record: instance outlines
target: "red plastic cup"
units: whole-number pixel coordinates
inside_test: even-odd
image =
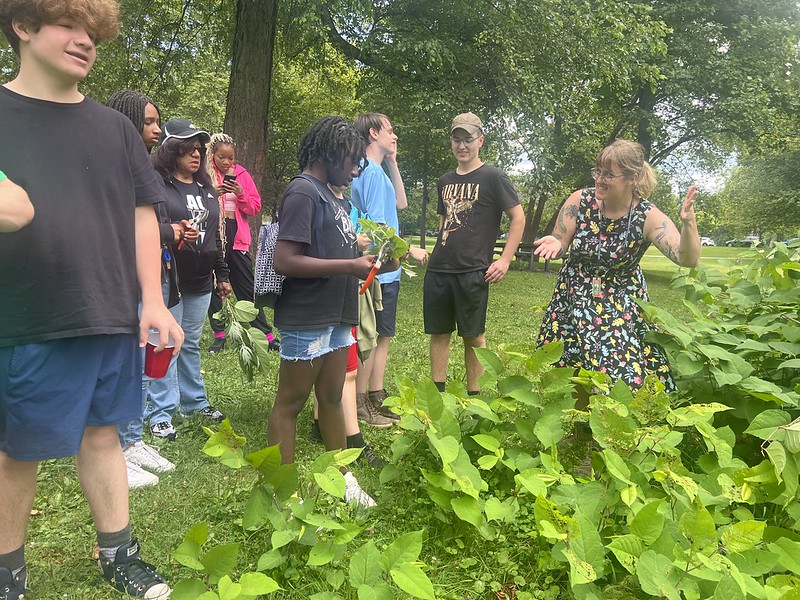
[[[159,343],[160,335],[158,331],[150,330],[149,337],[145,352],[144,372],[148,377],[155,378],[162,378],[166,375],[170,362],[174,348],[174,340],[170,336],[167,344],[162,351],[156,352],[155,350]]]

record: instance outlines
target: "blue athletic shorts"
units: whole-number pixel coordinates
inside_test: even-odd
[[[86,426],[119,425],[141,417],[142,354],[138,346],[138,335],[117,334],[79,337],[0,348],[0,449],[13,459],[24,461],[38,461],[75,455],[80,448]]]
[[[375,312],[376,322],[376,329],[379,336],[384,337],[395,337],[396,320],[400,282],[396,281],[385,284],[381,284],[383,310]]]
[[[352,326],[347,325],[330,326],[312,330],[279,330],[281,342],[280,357],[285,360],[291,361],[306,360],[312,360],[336,350],[351,346],[355,341],[351,333]]]

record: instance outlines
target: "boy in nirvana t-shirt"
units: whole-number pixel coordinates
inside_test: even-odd
[[[485,326],[489,284],[499,282],[505,275],[522,237],[525,218],[516,193],[508,177],[496,168],[484,164],[478,154],[485,140],[482,121],[473,113],[465,113],[454,118],[451,124],[451,148],[458,165],[456,169],[442,176],[438,183],[440,228],[436,244],[429,260],[424,282],[423,305],[425,332],[431,335],[430,352],[432,378],[442,392],[445,387],[451,335],[455,328],[464,341],[468,392],[476,395],[479,391],[478,380],[483,370],[472,348],[485,346]],[[498,236],[501,218],[504,213],[511,219],[508,240],[500,258],[493,261],[493,249]]]
[[[115,588],[137,598],[167,598],[171,590],[153,566],[141,560],[137,541],[131,538],[126,467],[116,428],[141,414],[141,352],[151,328],[160,332],[160,351],[172,335],[177,353],[184,336],[164,304],[161,293],[159,233],[153,206],[162,193],[138,131],[126,117],[80,94],[78,84],[90,71],[96,56],[96,42],[114,37],[118,27],[117,2],[94,0],[55,3],[45,0],[6,0],[0,4],[0,27],[20,60],[18,75],[0,88],[0,139],[15,141],[0,145],[0,164],[9,178],[26,190],[36,208],[36,217],[25,229],[0,236],[0,275],[5,284],[0,300],[0,515],[0,592],[3,598],[19,599],[27,595],[27,571],[23,557],[26,529],[36,489],[38,461],[76,455],[80,481],[95,521],[102,574]],[[139,297],[142,303],[141,317],[136,316]]]

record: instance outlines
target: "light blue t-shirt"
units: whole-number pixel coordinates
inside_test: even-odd
[[[399,223],[396,205],[396,194],[390,179],[381,166],[372,159],[368,159],[368,165],[358,178],[353,180],[351,184],[351,194],[362,207],[370,220],[390,226],[395,228],[396,233],[399,234]],[[379,281],[384,284],[400,280],[401,270],[399,267],[397,270],[377,276]]]

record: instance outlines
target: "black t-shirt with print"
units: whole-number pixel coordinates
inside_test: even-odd
[[[174,224],[184,220],[191,220],[208,211],[208,218],[197,227],[199,236],[196,242],[185,242],[179,251],[177,247],[181,244],[174,244],[172,249],[177,265],[179,290],[183,293],[206,293],[212,290],[213,284],[212,274],[216,274],[218,281],[227,281],[229,274],[219,236],[219,203],[213,192],[195,183],[185,183],[173,178],[166,182],[166,204],[170,219]]]
[[[519,204],[518,196],[508,176],[495,167],[484,165],[462,176],[453,171],[442,176],[438,184],[438,214],[444,216],[444,225],[429,260],[428,269],[432,271],[460,273],[486,269],[490,266],[502,216],[505,211]]]
[[[9,178],[27,191],[36,212],[33,222],[18,232],[0,234],[0,281],[4,282],[0,300],[0,346],[10,346],[64,338],[104,334],[130,334],[139,332],[137,309],[139,293],[136,270],[135,208],[163,200],[163,188],[152,166],[139,133],[127,117],[88,98],[72,105],[24,97],[0,86],[0,165]]]
[[[308,256],[330,259],[351,259],[358,257],[355,229],[349,215],[350,207],[349,202],[335,198],[322,182],[316,184],[302,178],[295,178],[287,187],[280,203],[278,240],[304,243],[303,253]],[[358,279],[353,275],[333,275],[328,277],[305,278],[288,277],[284,280],[281,294],[275,306],[275,323],[280,330],[305,330],[337,325],[356,325],[358,321]],[[322,221],[322,243],[325,249],[320,253],[313,231],[316,210],[324,209]],[[323,191],[325,202],[321,201],[318,189]]]

